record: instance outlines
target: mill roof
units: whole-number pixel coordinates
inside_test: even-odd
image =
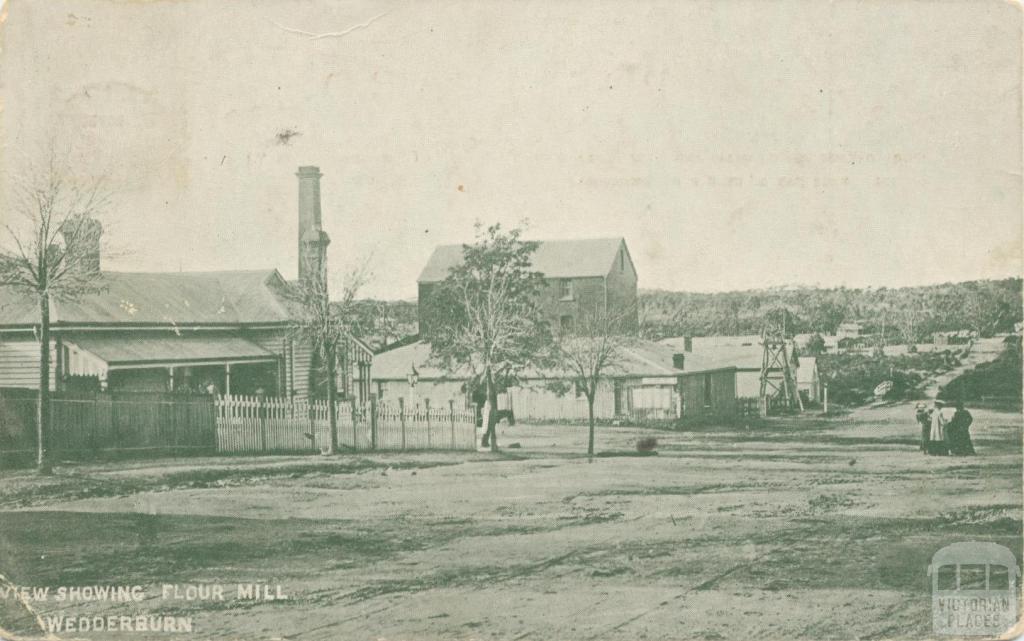
[[[619,238],[608,238],[540,241],[532,257],[532,268],[550,278],[603,277],[611,271],[620,247],[624,247],[625,239]],[[437,246],[417,280],[421,283],[430,283],[444,281],[453,267],[460,265],[463,259],[463,244]]]

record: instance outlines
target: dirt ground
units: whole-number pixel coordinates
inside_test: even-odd
[[[639,436],[658,436],[658,456],[584,458],[586,428],[575,426],[506,426],[500,442],[521,444],[500,454],[434,453],[361,455],[353,457],[190,459],[66,466],[49,480],[26,472],[0,472],[0,573],[18,586],[142,585],[147,597],[132,603],[28,601],[39,617],[152,614],[192,618],[193,633],[58,633],[62,638],[367,639],[874,639],[931,637],[930,583],[926,571],[931,555],[946,544],[964,540],[995,541],[1021,556],[1021,416],[978,410],[973,428],[978,457],[938,458],[920,454],[912,408],[904,406],[859,411],[847,417],[779,419],[767,426],[682,432],[599,427],[598,450],[629,452]],[[161,584],[226,585],[225,601],[162,599]],[[33,614],[10,596],[0,600],[0,625],[12,631],[38,634]],[[238,600],[234,586],[258,582],[280,587],[283,600]]]

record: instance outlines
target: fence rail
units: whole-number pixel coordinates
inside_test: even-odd
[[[474,416],[471,410],[456,409],[452,403],[447,407],[418,406],[413,408],[400,404],[337,402],[336,407],[338,446],[351,450],[475,449],[475,433]],[[322,451],[330,442],[329,406],[326,401],[294,402],[290,400],[240,396],[224,396],[216,399],[217,451],[222,452],[245,452]]]
[[[50,403],[51,427],[46,450],[63,458],[93,458],[107,454],[122,455],[317,452],[327,449],[331,435],[328,407],[326,401],[295,401],[283,398],[162,394],[54,393]],[[475,450],[474,412],[449,405],[445,407],[406,407],[402,404],[337,402],[337,447],[356,451],[418,449]],[[37,393],[30,390],[0,389],[0,461],[30,459],[36,450]]]

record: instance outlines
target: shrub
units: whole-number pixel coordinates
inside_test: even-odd
[[[1012,347],[1003,352],[995,360],[980,365],[966,372],[949,383],[939,393],[940,398],[951,400],[978,401],[985,396],[999,397],[1021,401],[1022,397],[1022,368],[1019,348]]]
[[[818,364],[824,380],[829,384],[829,399],[842,405],[860,405],[871,401],[874,397],[874,388],[883,381],[892,380],[893,386],[886,399],[903,399],[914,398],[918,395],[920,383],[931,373],[947,371],[957,364],[957,359],[946,352],[939,353],[911,354],[895,356],[855,354],[823,355],[818,358]]]

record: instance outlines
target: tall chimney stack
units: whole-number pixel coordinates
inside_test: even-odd
[[[299,188],[298,198],[299,224],[298,234],[299,280],[305,282],[312,278],[322,278],[326,276],[326,251],[331,239],[322,229],[320,190],[320,179],[322,175],[317,166],[303,166],[298,168]]]
[[[77,270],[83,273],[100,274],[100,246],[103,227],[99,221],[85,214],[76,214],[65,221],[60,230],[64,239],[64,251],[69,252]]]

